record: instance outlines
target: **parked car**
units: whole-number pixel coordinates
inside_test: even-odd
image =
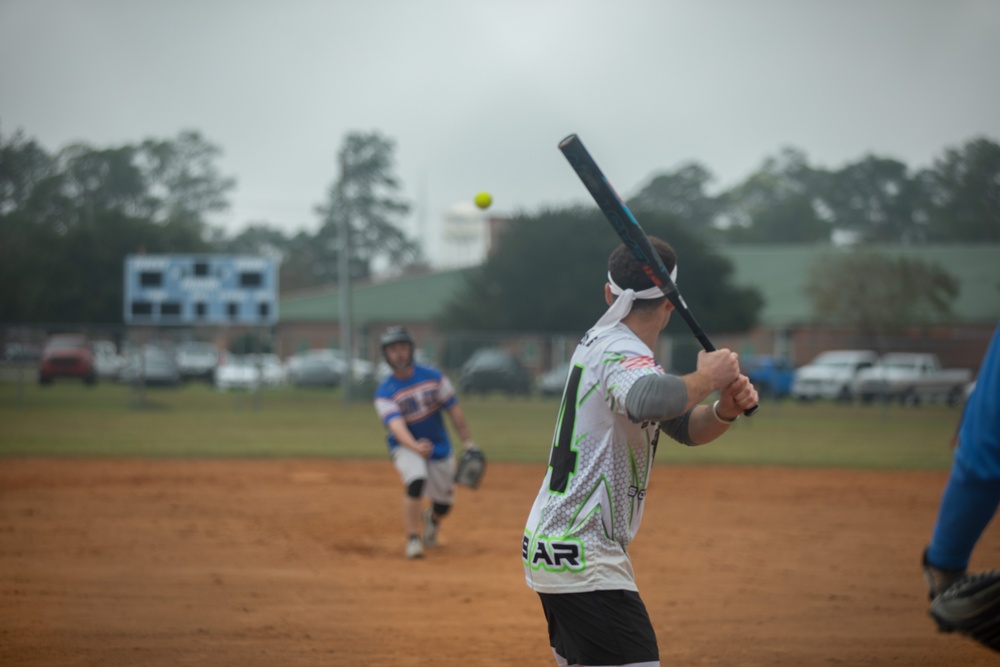
[[[480,348],[461,367],[459,383],[463,393],[502,391],[509,394],[529,394],[531,389],[531,379],[528,373],[513,354],[498,348]]]
[[[342,379],[343,364],[328,350],[312,350],[291,356],[286,364],[287,381],[294,386],[318,386],[331,387],[339,385]]]
[[[566,382],[570,373],[571,365],[568,361],[558,365],[541,375],[536,382],[536,387],[539,393],[544,396],[562,396]]]
[[[795,370],[791,360],[786,357],[769,355],[751,355],[747,357],[741,357],[744,372],[762,396],[782,398],[790,395],[795,376]]]
[[[832,350],[821,353],[810,362],[795,371],[791,392],[792,397],[802,400],[825,398],[849,401],[852,397],[854,379],[858,372],[873,365],[877,360],[877,353],[869,350]]]
[[[264,353],[260,355],[260,365],[263,385],[273,387],[284,385],[287,381],[287,372],[285,366],[278,355],[271,353]]]
[[[155,344],[146,344],[138,348],[133,348],[126,355],[124,364],[119,374],[119,380],[131,384],[143,384],[147,386],[159,386],[170,387],[177,386],[182,381],[174,352]]]
[[[247,355],[227,354],[222,362],[214,370],[214,384],[219,390],[242,389],[251,389],[258,386],[258,371],[252,359]]]
[[[40,361],[41,355],[41,351],[38,346],[28,343],[11,342],[5,344],[4,351],[4,361],[11,362],[30,362],[34,363]]]
[[[94,364],[97,374],[100,378],[117,379],[124,363],[124,358],[118,351],[117,347],[112,341],[104,340],[96,340],[91,343],[94,356]]]
[[[89,386],[97,383],[97,373],[94,363],[94,356],[90,342],[85,335],[77,334],[58,334],[50,337],[42,350],[39,369],[39,383],[43,385],[51,384],[54,379],[62,377],[79,379]]]
[[[356,358],[352,358],[350,365],[350,377],[354,383],[362,383],[371,381],[375,378],[376,368],[375,364],[367,360]],[[342,378],[348,376],[348,364],[341,350],[326,350],[339,364]]]
[[[888,353],[880,357],[875,365],[858,373],[854,385],[854,392],[864,403],[876,400],[890,401],[897,400],[906,405],[914,405],[926,402],[941,402],[951,405],[958,405],[963,399],[965,388],[973,380],[971,369],[943,369],[937,356],[929,353]]]
[[[201,380],[212,382],[215,371],[220,362],[221,352],[215,344],[208,342],[189,341],[180,344],[176,349],[176,358],[179,371],[183,380]]]
[[[217,366],[214,375],[214,384],[219,390],[240,389],[254,389],[260,387],[269,387],[278,386],[285,383],[286,371],[279,358],[274,353],[239,355],[227,354],[222,363]]]

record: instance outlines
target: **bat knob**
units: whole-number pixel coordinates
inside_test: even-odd
[[[752,416],[758,412],[760,405],[758,404],[744,411],[743,414],[748,417]]]

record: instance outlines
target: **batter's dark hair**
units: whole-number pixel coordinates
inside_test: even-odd
[[[625,244],[621,244],[610,255],[608,261],[608,271],[616,284],[624,290],[631,288],[637,292],[655,286],[655,284],[642,268]],[[649,239],[669,274],[677,264],[676,254],[671,245],[656,236],[650,236]],[[639,310],[652,309],[658,307],[666,297],[662,297],[658,299],[638,299],[634,302],[633,310]]]

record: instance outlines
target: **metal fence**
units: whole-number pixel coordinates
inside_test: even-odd
[[[83,333],[92,341],[109,341],[120,351],[150,343],[170,347],[189,341],[211,342],[233,353],[275,352],[283,361],[305,349],[338,348],[340,337],[335,325],[318,328],[314,334],[302,329],[227,327],[129,327],[119,324],[49,324],[0,325],[0,342],[3,352],[1,363],[8,369],[36,361],[49,336],[63,332]],[[732,348],[748,360],[756,355],[774,355],[785,358],[795,367],[805,364],[822,351],[833,349],[869,349],[878,352],[924,352],[937,354],[943,366],[977,370],[990,339],[992,326],[983,325],[970,327],[947,327],[909,332],[902,336],[865,337],[850,331],[830,328],[804,327],[786,331],[758,330],[747,334],[712,336],[715,346]],[[532,334],[513,332],[455,332],[415,327],[414,332],[422,358],[449,373],[457,373],[474,352],[483,348],[499,348],[515,356],[533,379],[569,360],[583,332],[556,334]],[[655,353],[657,360],[669,371],[682,374],[694,370],[699,346],[680,323],[670,325],[669,333],[660,337]],[[353,356],[377,363],[381,360],[378,339],[383,327],[370,326],[355,332]]]

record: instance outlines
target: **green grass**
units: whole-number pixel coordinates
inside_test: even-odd
[[[129,387],[111,383],[90,387],[66,380],[44,388],[28,380],[0,382],[0,456],[167,457],[320,457],[385,458],[384,433],[369,399],[344,402],[339,391],[284,388],[259,393],[221,393],[199,383],[176,389],[147,389],[144,395]],[[662,438],[657,461],[684,464],[727,464],[908,469],[946,469],[952,458],[948,443],[960,414],[959,409],[933,405],[914,408],[765,401],[757,416],[741,419],[726,438],[704,447],[687,448]],[[547,458],[557,407],[556,399],[472,396],[461,400],[475,437],[493,461],[544,462]]]

